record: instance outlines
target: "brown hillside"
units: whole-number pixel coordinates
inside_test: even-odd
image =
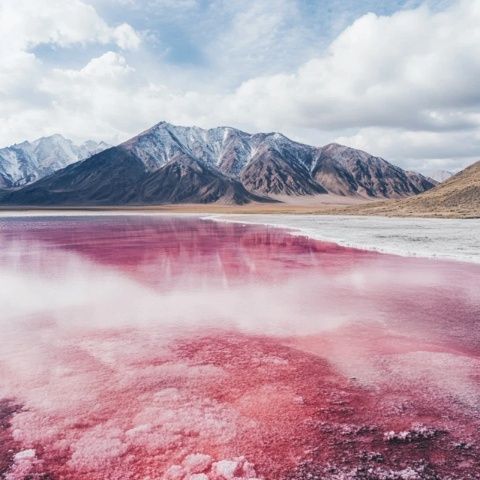
[[[414,216],[429,216],[475,218],[480,218],[480,160],[434,188],[419,195],[398,201],[376,202],[352,209],[360,214]]]

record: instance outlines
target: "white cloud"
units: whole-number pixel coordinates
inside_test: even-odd
[[[299,126],[333,129],[369,126],[384,126],[431,130],[445,130],[477,126],[477,121],[470,113],[480,105],[480,93],[477,80],[480,74],[480,2],[463,1],[440,13],[432,13],[426,7],[397,13],[390,17],[379,17],[373,14],[363,16],[341,34],[330,46],[325,56],[310,60],[294,73],[254,79],[244,83],[235,94],[237,104],[255,105],[255,117],[271,122],[271,117],[289,118]]]
[[[354,135],[340,135],[333,140],[337,142],[359,148],[384,157],[409,169],[418,169],[422,171],[431,171],[441,169],[458,170],[480,159],[480,131],[476,130],[440,132],[405,130],[373,127],[359,129]]]
[[[38,20],[29,14],[11,25],[30,25],[29,34],[10,33],[24,38],[22,46],[0,70],[0,87],[10,92],[7,99],[2,143],[9,139],[21,139],[57,131],[73,137],[100,137],[111,142],[123,140],[161,119],[182,124],[195,124],[206,127],[226,124],[250,130],[280,130],[295,138],[317,144],[338,140],[390,158],[410,168],[428,168],[430,162],[442,160],[449,168],[466,163],[478,154],[480,131],[480,91],[477,86],[480,75],[480,3],[473,0],[459,1],[436,13],[425,6],[383,17],[372,14],[364,15],[343,31],[324,52],[309,60],[293,71],[253,77],[244,81],[231,91],[223,91],[222,74],[235,63],[242,72],[248,72],[255,56],[268,60],[269,44],[280,42],[273,54],[281,54],[281,46],[297,46],[301,33],[295,40],[281,39],[288,31],[285,18],[296,16],[295,4],[289,0],[282,0],[282,7],[269,18],[258,4],[235,12],[230,30],[212,42],[210,53],[219,50],[211,76],[219,76],[205,87],[202,82],[169,80],[159,81],[162,64],[156,64],[154,74],[151,61],[144,66],[137,58],[111,51],[92,59],[79,70],[58,68],[42,72],[37,83],[37,95],[51,100],[47,105],[24,104],[23,97],[15,94],[25,77],[31,82],[32,72],[39,71],[38,61],[26,48],[34,42],[80,43],[90,41],[113,43],[125,50],[139,48],[139,37],[128,24],[110,27],[98,16],[93,8],[78,1],[67,2],[77,8],[79,21],[59,27],[62,0],[51,0]]]
[[[49,44],[61,47],[90,43],[113,44],[124,50],[139,48],[140,38],[130,25],[124,24],[111,28],[98,15],[93,7],[78,0],[36,0],[34,9],[30,0],[1,0],[0,5],[0,30],[4,40],[0,44],[0,96],[3,108],[3,115],[15,115],[24,116],[29,107],[33,107],[41,95],[37,90],[37,85],[50,73],[31,49],[43,44]]]
[[[131,128],[131,114],[133,110],[135,100],[128,97],[137,89],[134,69],[128,65],[124,57],[118,53],[110,51],[92,60],[80,70],[68,69],[54,69],[49,76],[40,83],[38,90],[56,99],[48,110],[51,116],[50,124],[64,125],[63,129],[69,136],[74,138],[80,135],[104,138],[112,138],[112,134],[121,135],[126,129]]]
[[[70,79],[83,79],[94,83],[94,86],[97,81],[109,79],[115,81],[133,71],[131,67],[127,65],[125,58],[121,55],[112,51],[109,51],[99,57],[93,59],[84,67],[80,70],[67,70],[55,69],[53,73],[59,75],[62,82],[57,85],[56,88],[61,88],[64,86],[67,79],[61,77],[67,77]]]
[[[125,50],[134,50],[138,48],[140,44],[140,38],[133,28],[129,24],[124,23],[112,30],[112,36],[119,47]]]
[[[3,42],[2,55],[8,50],[23,50],[47,43],[63,46],[68,46],[73,44],[99,42],[104,44],[114,42],[121,48],[134,48],[138,47],[140,40],[135,31],[128,24],[123,24],[117,27],[111,27],[99,16],[94,8],[79,0],[36,0],[34,7],[30,0],[2,0],[0,7],[0,29],[4,38],[8,38],[8,42]]]
[[[114,45],[123,50],[134,50],[140,46],[140,37],[131,26],[125,23],[115,27],[110,26],[99,16],[94,8],[79,0],[36,0],[34,8],[30,0],[1,0],[0,5],[0,30],[4,40],[0,44],[0,98],[2,109],[0,115],[3,125],[0,141],[4,144],[45,133],[61,131],[64,118],[60,118],[54,113],[73,92],[67,89],[72,86],[72,81],[66,81],[59,91],[42,88],[44,84],[53,84],[58,74],[57,70],[48,69],[35,54],[33,49],[40,45],[47,44],[59,47],[71,47],[75,45],[97,44]],[[105,59],[91,62],[80,71],[80,75],[86,75],[96,70],[98,74],[103,65],[104,75],[110,69],[110,78],[114,77],[122,67],[119,61],[116,70],[111,53]],[[79,137],[84,133],[85,125],[79,128]],[[65,71],[66,77],[73,72]],[[110,60],[110,65],[105,64],[105,60]],[[89,117],[86,111],[84,117]]]

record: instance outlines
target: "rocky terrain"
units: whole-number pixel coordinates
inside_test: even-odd
[[[429,191],[414,197],[391,202],[376,202],[350,209],[351,213],[383,215],[414,216],[428,216],[480,218],[480,160]]]
[[[220,127],[207,130],[196,127],[181,127],[161,122],[150,129],[116,147],[111,148],[27,186],[0,195],[0,201],[5,205],[143,205],[175,203],[208,203],[243,204],[251,202],[275,202],[280,198],[329,194],[362,199],[399,198],[420,193],[433,187],[435,182],[418,173],[405,171],[380,158],[372,156],[365,152],[335,144],[319,147],[308,146],[291,140],[279,133],[266,133],[250,134],[228,127]]]
[[[135,205],[146,203],[209,203],[222,199],[224,203],[242,204],[255,201],[260,202],[268,200],[247,191],[240,182],[227,177],[216,170],[188,156],[179,154],[158,169],[151,172],[147,171],[141,160],[123,147],[115,147],[100,153],[84,161],[72,165],[48,177],[14,192],[3,192],[4,203],[35,205]]]
[[[333,143],[321,148],[315,162],[312,173],[316,181],[324,186],[329,192],[341,195],[360,195],[368,197],[398,198],[417,194],[431,188],[434,182],[418,173],[407,171],[393,165],[381,158],[373,156],[365,152]]]

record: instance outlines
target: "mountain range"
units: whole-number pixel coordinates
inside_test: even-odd
[[[27,141],[0,149],[0,188],[9,188],[21,186],[31,183],[73,163],[87,158],[109,147],[106,143],[102,142],[87,141],[78,145],[58,134],[40,138],[32,142]]]
[[[293,141],[279,133],[263,133],[251,134],[229,127],[207,129],[175,126],[165,122],[160,123],[116,147],[108,148],[45,176],[33,183],[3,193],[0,198],[2,204],[33,205],[105,205],[221,202],[235,204],[282,201],[292,196],[331,194],[364,198],[400,198],[418,194],[432,188],[437,182],[418,173],[404,170],[382,159],[362,151],[336,144],[314,147]]]
[[[428,217],[436,216],[441,217],[466,218],[480,218],[480,160],[439,184],[435,188],[413,197],[387,202],[374,202],[349,209],[344,213],[356,214],[379,215],[405,216]]]

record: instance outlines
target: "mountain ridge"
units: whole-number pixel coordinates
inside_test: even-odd
[[[480,161],[477,161],[433,188],[416,196],[389,202],[374,202],[370,204],[346,209],[346,213],[357,214],[399,216],[437,217],[452,218],[480,218]]]
[[[90,140],[77,144],[59,134],[39,138],[31,142],[25,141],[8,146],[0,149],[0,188],[14,188],[32,183],[65,167],[80,160],[85,159],[109,147],[105,142],[97,142]]]
[[[231,202],[236,203],[274,201],[276,196],[300,196],[333,193],[338,195],[368,198],[398,198],[419,193],[435,185],[419,173],[407,172],[379,157],[375,157],[365,152],[336,144],[316,147],[296,142],[277,132],[251,134],[231,127],[217,127],[210,129],[176,126],[162,121],[155,125],[117,146],[106,150],[84,160],[72,170],[60,170],[50,175],[47,182],[40,180],[18,190],[2,196],[2,203],[24,204],[30,200],[49,202],[55,200],[66,202],[107,203],[109,198],[113,205],[134,201],[140,203]],[[118,167],[127,171],[143,169],[143,175],[134,181],[121,180],[113,170]],[[112,176],[118,180],[118,188],[128,189],[121,195],[112,190]],[[68,191],[59,196],[58,182],[68,183]],[[173,187],[173,181],[181,183],[183,191]],[[162,185],[167,193],[161,194],[158,185]],[[86,178],[92,182],[85,191]],[[98,194],[103,189],[110,197]],[[120,160],[117,166],[114,161],[116,154]],[[51,190],[50,201],[47,192]]]

